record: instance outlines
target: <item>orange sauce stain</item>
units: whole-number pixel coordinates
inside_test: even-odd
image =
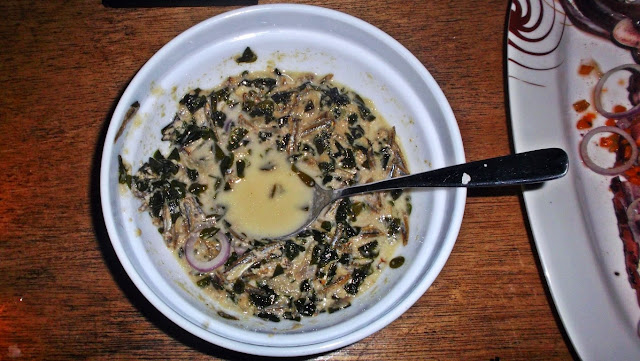
[[[625,106],[621,105],[615,105],[613,109],[613,113],[621,113],[626,111],[628,109]]]
[[[627,179],[630,182],[637,185],[640,185],[640,166],[635,165],[637,166],[632,166],[631,168],[624,172],[624,175]]]
[[[612,134],[612,135],[605,137],[600,138],[599,145],[599,146],[603,148],[607,148],[609,152],[617,152],[619,148],[619,138],[620,136],[616,134]]]

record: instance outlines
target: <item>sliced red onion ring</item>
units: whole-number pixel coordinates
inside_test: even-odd
[[[609,126],[603,126],[592,129],[584,137],[580,145],[580,153],[584,162],[590,169],[599,174],[606,175],[618,175],[631,168],[636,161],[638,156],[638,148],[633,138],[626,132],[617,127]],[[631,149],[631,155],[624,163],[616,167],[610,168],[603,168],[598,165],[589,157],[588,150],[588,143],[595,135],[605,132],[615,133],[625,138],[629,142]]]
[[[618,113],[612,113],[605,110],[602,105],[601,94],[602,96],[602,90],[605,84],[608,79],[612,74],[621,70],[631,70],[636,71],[640,73],[640,65],[636,64],[625,64],[614,68],[606,72],[599,80],[595,87],[594,94],[594,105],[597,111],[602,115],[608,118],[617,119],[622,118],[626,118],[630,116],[634,115],[640,112],[640,103],[634,106],[630,109],[626,111]]]
[[[617,23],[612,32],[612,36],[616,41],[622,45],[627,46],[632,48],[636,48],[640,47],[640,34],[633,24],[633,20],[626,18]]]
[[[228,237],[222,232],[220,232],[215,236],[219,242],[220,248],[218,255],[209,261],[199,260],[195,253],[195,245],[199,238],[199,232],[192,232],[185,244],[185,255],[188,262],[193,268],[201,272],[209,272],[221,266],[226,262],[230,255],[230,243]]]

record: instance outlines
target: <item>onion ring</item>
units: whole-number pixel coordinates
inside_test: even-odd
[[[640,34],[636,28],[635,28],[632,19],[626,18],[619,21],[614,28],[612,32],[612,36],[615,41],[624,46],[634,48],[638,48],[640,45]]]
[[[230,243],[228,237],[223,232],[219,232],[216,237],[220,245],[220,249],[216,257],[208,261],[199,260],[196,256],[195,251],[195,244],[199,237],[199,232],[192,232],[186,242],[185,247],[185,254],[187,262],[191,265],[191,267],[201,272],[209,272],[221,266],[226,262],[230,255]]]
[[[602,96],[602,90],[605,84],[606,80],[614,73],[621,70],[634,70],[640,73],[640,65],[636,64],[625,64],[614,68],[610,70],[603,74],[596,85],[594,91],[594,105],[597,111],[602,115],[608,118],[617,119],[621,118],[625,118],[636,114],[640,112],[640,103],[635,105],[630,109],[623,112],[616,113],[612,113],[605,110],[602,105],[601,94]]]
[[[603,126],[592,129],[584,136],[580,145],[580,153],[584,162],[590,169],[599,174],[606,175],[618,175],[631,168],[636,161],[638,156],[638,148],[633,138],[626,132],[618,127],[610,126]],[[631,149],[631,154],[628,160],[627,160],[617,167],[609,168],[604,168],[597,165],[588,155],[588,143],[593,136],[603,132],[608,132],[615,133],[623,137],[629,142]]]

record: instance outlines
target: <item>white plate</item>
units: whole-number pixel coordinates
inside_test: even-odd
[[[297,356],[329,351],[357,341],[377,331],[397,318],[423,294],[441,270],[452,249],[461,223],[466,193],[464,189],[432,189],[413,193],[409,244],[397,251],[407,259],[400,272],[385,271],[376,285],[348,308],[333,314],[324,314],[295,323],[290,321],[275,323],[252,317],[231,321],[218,316],[219,306],[209,301],[185,275],[153,226],[147,214],[138,212],[139,203],[128,190],[118,184],[118,154],[136,169],[159,147],[166,153],[167,145],[160,142],[160,131],[172,118],[181,95],[191,88],[212,89],[228,77],[246,70],[263,70],[269,65],[288,71],[312,71],[320,74],[333,73],[336,81],[346,85],[372,100],[387,121],[396,126],[403,143],[411,170],[414,172],[464,162],[463,148],[457,124],[449,105],[437,84],[418,60],[396,41],[372,25],[342,13],[317,7],[296,5],[264,5],[239,9],[207,20],[182,33],[156,53],[132,80],[116,108],[106,137],[101,168],[101,197],[105,221],[113,246],[125,270],[145,297],[166,316],[182,328],[209,342],[241,352],[271,356]],[[258,55],[258,62],[238,65],[234,59],[248,46]],[[139,101],[140,108],[121,134],[117,136],[130,105]]]
[[[554,301],[565,328],[580,357],[586,360],[640,360],[640,340],[638,333],[640,310],[634,291],[627,280],[622,249],[609,189],[610,177],[597,175],[584,166],[578,153],[578,146],[584,132],[577,129],[576,124],[580,116],[571,108],[574,102],[584,99],[592,103],[591,93],[597,78],[578,76],[580,63],[594,59],[604,71],[621,64],[634,62],[629,53],[607,41],[587,34],[574,27],[566,17],[560,4],[556,2],[517,0],[511,3],[507,51],[508,90],[514,144],[517,152],[543,147],[563,147],[570,155],[570,171],[565,178],[545,184],[541,189],[524,191],[526,207],[538,254]],[[603,123],[605,118],[599,117],[596,125]]]

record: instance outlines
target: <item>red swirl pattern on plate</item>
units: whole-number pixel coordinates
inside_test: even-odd
[[[554,1],[550,3],[543,0],[514,0],[511,4],[510,16],[508,26],[509,35],[507,39],[507,44],[523,53],[524,57],[509,57],[508,60],[526,69],[538,71],[551,70],[559,67],[563,61],[548,67],[536,67],[528,65],[523,61],[526,56],[542,57],[551,54],[557,50],[563,38],[566,24],[566,15],[560,10],[561,6]],[[533,82],[515,78],[535,86],[544,86]]]

